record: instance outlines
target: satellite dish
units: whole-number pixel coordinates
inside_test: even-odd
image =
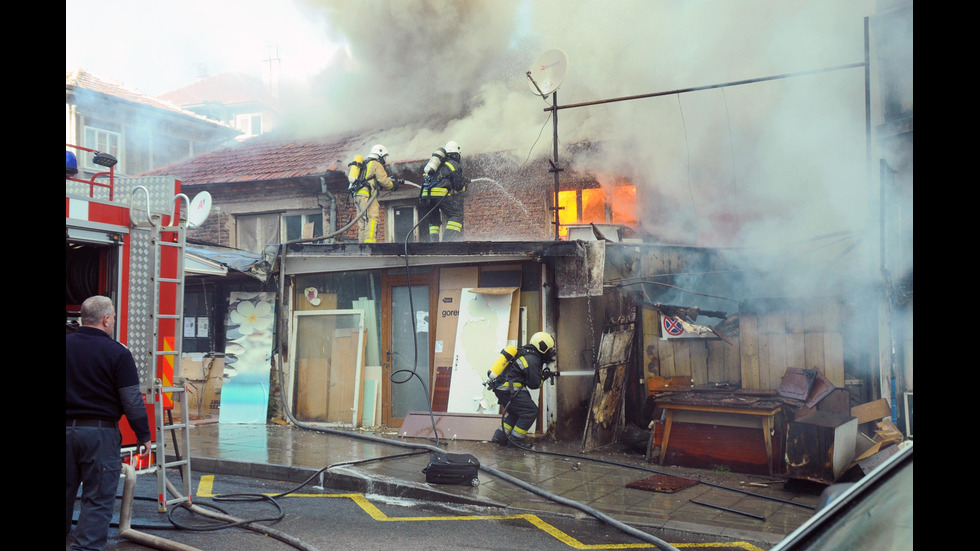
[[[206,220],[210,213],[212,205],[212,198],[209,192],[203,191],[195,196],[189,205],[188,220],[187,220],[189,228],[199,227]]]
[[[557,90],[567,72],[568,66],[567,56],[562,50],[552,49],[541,54],[535,61],[527,73],[531,90],[537,95],[546,96]]]

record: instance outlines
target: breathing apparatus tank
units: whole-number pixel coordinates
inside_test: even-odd
[[[434,151],[430,159],[423,169],[423,174],[428,175],[434,174],[445,159],[447,154],[445,149],[440,147]]]
[[[349,164],[350,169],[348,175],[349,184],[353,184],[360,176],[363,169],[364,163],[364,159],[362,155],[358,154],[354,156],[354,161]]]
[[[501,374],[504,369],[515,359],[517,352],[517,347],[513,345],[507,345],[502,351],[491,367],[490,371],[488,371],[488,377],[490,381],[492,381]]]

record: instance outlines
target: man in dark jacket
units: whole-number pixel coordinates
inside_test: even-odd
[[[137,438],[139,452],[150,449],[151,434],[146,410],[140,389],[138,373],[132,356],[127,348],[111,337],[115,322],[115,310],[111,300],[103,296],[94,296],[85,300],[80,308],[81,325],[75,332],[66,336],[66,540],[70,532],[75,501],[80,484],[82,489],[80,512],[72,544],[72,550],[105,549],[121,471],[121,436],[116,422],[124,413]]]
[[[556,354],[555,342],[552,336],[544,331],[533,334],[528,344],[520,348],[512,361],[500,374],[496,379],[502,381],[493,390],[500,404],[504,409],[501,428],[496,430],[490,441],[502,445],[513,443],[519,447],[528,447],[526,439],[528,431],[537,419],[538,408],[527,389],[536,390],[552,373],[546,370],[545,364],[554,361]]]

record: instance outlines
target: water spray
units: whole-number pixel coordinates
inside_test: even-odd
[[[530,213],[523,203],[520,201],[502,185],[494,179],[487,177],[478,177],[470,180],[471,182],[486,181],[495,185],[515,203],[520,207],[526,216],[531,217]]]

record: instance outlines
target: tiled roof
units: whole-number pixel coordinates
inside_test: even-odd
[[[276,180],[321,175],[330,170],[346,172],[347,164],[354,154],[366,152],[366,140],[361,137],[348,135],[323,138],[283,138],[274,133],[259,136],[234,145],[199,154],[189,159],[153,170],[142,175],[172,175],[181,180],[182,186]]]
[[[66,87],[88,90],[133,103],[172,112],[185,117],[194,119],[214,125],[229,128],[225,124],[211,120],[192,112],[181,108],[173,103],[147,95],[135,89],[127,87],[118,81],[99,76],[80,68],[66,73]]]
[[[227,72],[209,77],[203,78],[189,85],[161,94],[160,98],[181,106],[201,104],[207,102],[216,102],[227,105],[258,102],[271,107],[275,107],[277,102],[270,94],[261,80],[240,72]]]

